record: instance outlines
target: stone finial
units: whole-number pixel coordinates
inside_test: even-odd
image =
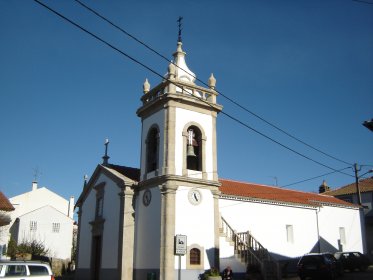
[[[171,62],[168,67],[168,71],[169,77],[170,79],[174,79],[176,74],[176,68],[173,62]]]
[[[209,79],[208,80],[208,84],[211,89],[215,89],[216,84],[216,80],[214,76],[213,77],[213,73],[211,73],[211,75]]]
[[[150,88],[150,82],[149,84],[147,77],[143,85],[143,93],[145,94],[149,92]]]

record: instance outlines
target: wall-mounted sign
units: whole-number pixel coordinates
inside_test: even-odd
[[[184,255],[186,254],[187,246],[187,236],[185,235],[176,235],[175,238],[175,255]]]

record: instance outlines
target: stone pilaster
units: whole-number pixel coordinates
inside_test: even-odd
[[[133,275],[134,243],[134,230],[135,226],[133,201],[134,193],[133,189],[124,186],[119,194],[120,198],[120,204],[119,237],[119,244],[118,248],[119,252],[118,265],[120,275],[119,279],[133,279]]]
[[[165,280],[174,280],[175,266],[174,246],[175,226],[175,197],[177,186],[169,184],[167,181],[161,188],[162,199],[161,214],[161,240],[160,263],[160,279]]]

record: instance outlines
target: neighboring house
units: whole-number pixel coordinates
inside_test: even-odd
[[[5,195],[0,191],[0,227],[7,225],[11,222],[10,213],[12,211],[14,211],[14,207],[13,206]]]
[[[208,89],[194,84],[195,76],[186,65],[182,43],[178,42],[174,58],[175,65],[170,64],[164,80],[151,90],[149,82],[145,81],[141,107],[137,110],[142,126],[140,169],[110,164],[106,151],[102,163],[98,165],[90,179],[85,185],[76,205],[79,209],[78,246],[76,279],[82,280],[89,279],[159,279],[163,280],[186,279],[199,279],[200,275],[212,267],[223,269],[228,264],[233,267],[237,277],[245,273],[248,266],[258,265],[277,278],[277,261],[298,257],[309,252],[327,251],[334,252],[343,249],[357,251],[363,250],[359,207],[334,197],[235,181],[218,178],[217,157],[216,122],[218,113],[222,110],[222,106],[216,103],[215,79],[212,74],[208,81]]]
[[[42,244],[49,250],[48,255],[49,257],[67,260],[71,260],[71,254],[73,231],[73,219],[74,197],[67,200],[44,187],[38,189],[37,182],[32,182],[32,191],[10,198],[10,201],[15,209],[11,214],[12,221],[8,227],[7,241],[11,237],[19,244],[23,242],[30,242],[34,241]]]
[[[0,258],[1,260],[6,253],[7,244],[6,243],[6,236],[7,238],[6,230],[5,226],[10,224],[11,221],[10,212],[15,210],[14,209],[14,208],[6,196],[1,192],[0,193]]]
[[[361,200],[364,212],[365,230],[367,253],[371,260],[373,261],[373,177],[359,180],[359,187],[361,195]],[[356,187],[356,182],[348,185],[332,190],[325,192],[326,195],[330,195],[338,198],[342,200],[356,204],[358,203],[358,199]]]

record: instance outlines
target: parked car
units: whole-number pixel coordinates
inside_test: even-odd
[[[25,280],[55,280],[51,269],[49,264],[41,262],[35,261],[0,261],[0,279]]]
[[[338,276],[343,275],[343,268],[340,262],[330,253],[310,253],[312,254],[307,254],[302,257],[299,261],[297,266],[298,270],[298,274],[301,279],[336,279]]]
[[[341,262],[343,266],[344,269],[347,269],[352,271],[356,269],[358,269],[361,271],[365,271],[368,267],[370,265],[370,261],[368,257],[363,254],[359,252],[338,252],[334,254],[335,258]]]

